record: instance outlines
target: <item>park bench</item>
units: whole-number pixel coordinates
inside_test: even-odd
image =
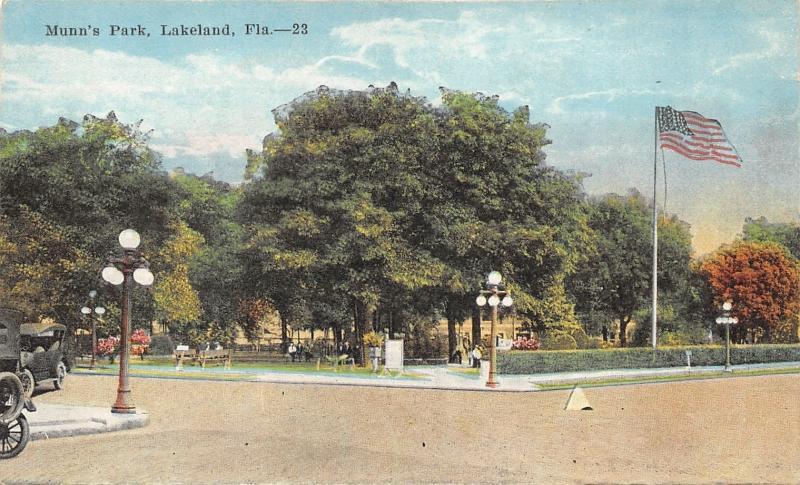
[[[226,369],[229,369],[231,365],[231,349],[222,349],[220,350],[203,350],[198,353],[197,361],[199,361],[202,368],[204,368],[208,364],[223,364]]]
[[[197,351],[193,350],[176,350],[174,353],[176,360],[176,368],[181,369],[184,363],[189,363],[193,365],[198,362],[203,369],[208,364],[223,364],[225,368],[230,368],[231,364],[232,351],[230,349],[216,350],[205,350]]]

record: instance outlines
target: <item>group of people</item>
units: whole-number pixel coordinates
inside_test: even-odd
[[[304,346],[302,342],[295,343],[289,341],[286,351],[292,362],[310,361],[313,357],[314,353],[328,355],[344,355],[353,356],[353,349],[348,341],[341,342],[334,346],[334,344],[328,344],[325,348],[321,348],[315,345],[315,349],[308,345]]]
[[[310,361],[313,355],[307,348],[303,346],[302,342],[300,342],[296,345],[292,342],[290,342],[287,351],[290,357],[292,362],[301,362],[305,359],[306,362]]]
[[[478,345],[473,346],[472,351],[466,351],[469,347],[469,340],[465,338],[460,341],[458,345],[451,361],[462,365],[465,355],[469,360],[470,367],[480,367],[480,362],[482,357],[482,353]]]

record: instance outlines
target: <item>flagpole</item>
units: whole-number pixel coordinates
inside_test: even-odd
[[[653,227],[653,262],[652,266],[653,270],[652,277],[652,327],[651,340],[654,351],[657,347],[657,249],[658,245],[657,240],[657,172],[658,134],[658,108],[656,106],[654,120],[654,169],[653,198],[653,219],[652,223]]]

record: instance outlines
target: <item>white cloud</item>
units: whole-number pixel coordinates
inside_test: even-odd
[[[345,89],[364,88],[370,83],[352,76],[334,74],[326,66],[326,60],[279,70],[263,64],[239,63],[214,54],[192,54],[171,63],[152,58],[99,49],[90,51],[67,47],[35,45],[5,45],[2,54],[4,76],[0,100],[5,106],[4,111],[24,110],[29,118],[38,120],[61,116],[70,116],[78,119],[87,113],[102,115],[113,109],[124,122],[132,122],[143,117],[154,130],[152,144],[167,156],[210,156],[216,153],[241,157],[246,147],[258,147],[263,136],[274,128],[271,109],[321,84],[331,85]]]
[[[753,34],[761,38],[762,42],[761,48],[756,50],[736,54],[728,58],[722,65],[718,65],[713,71],[713,75],[718,75],[728,70],[745,66],[751,63],[774,58],[791,55],[793,44],[796,50],[797,37],[791,38],[784,32],[775,30],[765,25],[761,25],[753,29]]]
[[[629,96],[646,96],[665,93],[662,91],[643,90],[616,88],[611,88],[606,90],[596,91],[592,91],[561,96],[553,99],[545,109],[548,114],[557,115],[565,114],[566,110],[564,105],[576,101],[584,101],[591,100],[595,98],[605,99],[609,103],[619,98]]]
[[[424,19],[410,21],[399,18],[383,19],[371,22],[357,23],[335,28],[330,32],[333,36],[341,39],[345,45],[357,48],[359,53],[353,58],[364,64],[366,55],[371,48],[379,46],[387,46],[392,49],[395,63],[402,68],[412,68],[420,54],[442,56],[446,58],[467,58],[486,59],[489,55],[489,43],[485,40],[489,35],[509,31],[506,27],[493,26],[483,21],[478,14],[472,11],[464,11],[456,20]]]

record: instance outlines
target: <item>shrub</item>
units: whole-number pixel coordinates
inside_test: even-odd
[[[382,347],[384,339],[382,334],[372,331],[363,335],[363,341],[365,346],[370,347]]]
[[[686,346],[692,344],[691,337],[682,332],[665,332],[659,336],[658,340],[659,344],[667,347],[674,346]]]
[[[153,355],[170,355],[174,352],[175,347],[171,338],[169,335],[162,334],[158,335],[155,335],[151,337],[149,353]]]
[[[542,348],[549,350],[572,350],[577,348],[576,340],[567,332],[559,330],[549,330],[546,334],[542,342]]]
[[[583,329],[579,327],[574,329],[570,331],[570,336],[575,340],[577,348],[584,349],[591,348],[591,340],[590,338]]]
[[[649,348],[621,348],[589,350],[555,351],[542,350],[535,352],[512,351],[497,353],[498,373],[509,374],[531,374],[540,373],[639,368],[676,367],[686,366],[686,350],[692,350],[691,362],[693,366],[723,365],[725,361],[725,346],[708,346],[661,347],[655,351]],[[741,364],[800,361],[800,345],[773,344],[769,345],[735,345],[731,347],[731,364]]]
[[[113,336],[109,336],[111,337],[98,339],[96,349],[96,354],[99,356],[113,356],[117,353],[119,346],[119,339]]]
[[[614,348],[615,344],[611,341],[603,340],[602,337],[589,337],[587,344],[586,349],[603,349]]]

